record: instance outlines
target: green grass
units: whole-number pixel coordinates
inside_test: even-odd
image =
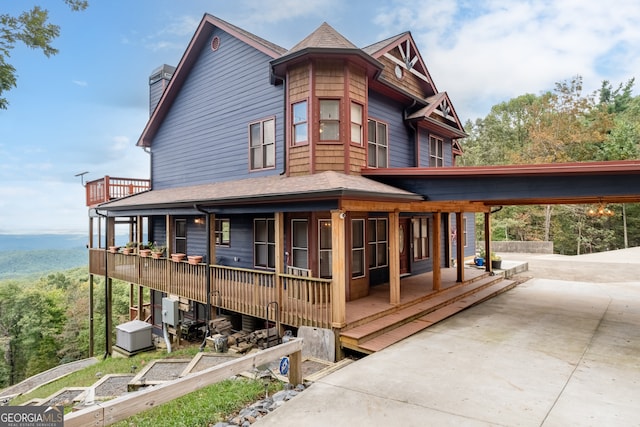
[[[265,387],[262,381],[239,378],[224,381],[193,392],[139,414],[115,425],[120,427],[167,426],[191,426],[195,427],[206,426],[227,419],[248,404],[264,397]],[[169,355],[163,350],[143,353],[130,358],[109,358],[38,388],[31,392],[17,397],[11,401],[10,405],[18,405],[36,398],[45,398],[66,387],[87,387],[93,385],[102,375],[121,373],[131,373],[131,366],[136,366],[138,371],[153,359],[182,358],[193,358],[198,351],[198,347],[175,350]],[[282,384],[276,381],[269,384],[269,395],[282,388]]]
[[[115,424],[116,427],[204,427],[221,421],[225,421],[248,404],[263,398],[265,394],[265,387],[261,381],[241,378],[226,380],[191,393]],[[272,382],[269,387],[271,393],[282,388],[280,383]]]

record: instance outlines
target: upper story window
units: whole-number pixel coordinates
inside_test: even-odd
[[[230,219],[221,219],[215,218],[215,246],[230,246]]]
[[[351,105],[351,142],[362,145],[363,135],[363,109],[362,105],[352,102]]]
[[[340,137],[339,127],[340,128],[340,100],[319,100],[320,110],[320,121],[319,125],[320,133],[320,141],[339,141]]]
[[[307,101],[302,101],[292,105],[292,127],[293,125],[292,134],[292,140],[293,144],[298,144],[303,143],[308,141],[308,121],[307,116],[308,112],[307,107]]]
[[[275,166],[275,119],[267,119],[262,121],[250,124],[250,136],[250,160],[251,170],[256,170],[260,169],[271,168]]]
[[[440,167],[444,166],[443,145],[443,140],[434,136],[430,136],[430,142],[429,165],[432,167]]]
[[[368,166],[373,167],[387,167],[388,148],[387,125],[377,121],[369,119],[368,122]]]

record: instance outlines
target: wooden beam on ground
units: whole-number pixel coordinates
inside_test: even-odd
[[[290,355],[289,382],[296,385],[302,382],[302,359],[301,355],[303,340],[298,338],[282,344],[233,360],[220,364],[175,380],[127,394],[105,402],[100,402],[93,406],[66,415],[64,421],[64,427],[106,426],[110,425],[152,408],[246,371],[252,372],[256,367],[264,365],[281,357]]]

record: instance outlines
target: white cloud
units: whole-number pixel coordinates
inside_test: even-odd
[[[88,82],[80,80],[72,80],[72,83],[78,86],[82,87],[86,87],[88,86]]]
[[[397,33],[401,28],[410,29],[439,90],[449,92],[462,120],[486,115],[491,105],[525,93],[539,93],[553,88],[554,83],[582,74],[587,91],[597,90],[605,76],[597,69],[601,67],[616,68],[614,74],[622,81],[626,81],[638,68],[640,61],[640,50],[631,47],[640,45],[640,4],[632,1],[587,2],[577,0],[557,2],[553,1],[517,2],[510,0],[497,0],[481,3],[482,8],[470,8],[471,3],[460,1],[437,6],[425,1],[423,7],[397,2],[382,11],[375,20],[389,35]]]

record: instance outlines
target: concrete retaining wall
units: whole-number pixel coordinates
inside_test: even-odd
[[[492,241],[491,243],[493,252],[520,253],[530,253],[553,254],[553,241]],[[476,245],[480,248],[484,248],[485,241],[478,241]]]

